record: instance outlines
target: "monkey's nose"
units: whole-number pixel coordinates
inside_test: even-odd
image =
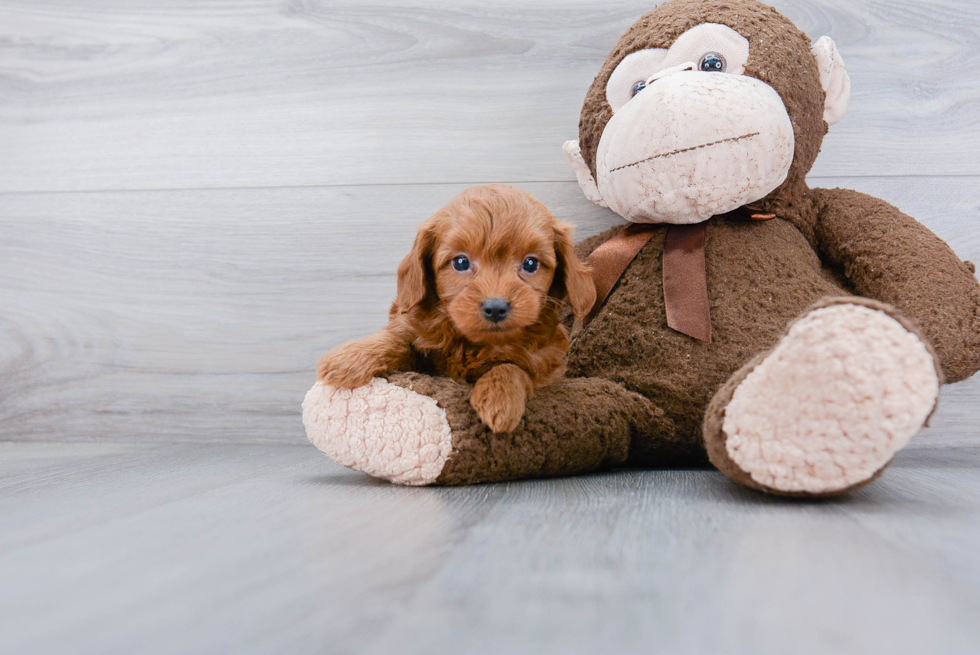
[[[494,323],[498,323],[506,318],[511,308],[510,303],[503,299],[499,298],[490,298],[483,301],[481,308],[483,314],[486,319]]]

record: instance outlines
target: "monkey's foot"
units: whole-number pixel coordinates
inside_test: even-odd
[[[374,377],[367,385],[354,389],[335,388],[318,382],[307,394],[303,404],[303,419],[309,441],[337,463],[372,476],[407,485],[424,485],[433,483],[440,476],[451,451],[452,434],[444,410],[439,407],[434,399]]]
[[[710,459],[720,470],[734,480],[759,490],[786,495],[817,496],[838,494],[864,485],[879,476],[895,455],[920,430],[936,405],[941,381],[934,356],[914,327],[889,306],[862,298],[825,301],[799,319],[771,352],[761,355],[737,372],[718,392],[707,409],[704,434]]]

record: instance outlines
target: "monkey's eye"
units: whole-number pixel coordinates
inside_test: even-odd
[[[522,270],[527,273],[532,274],[536,272],[539,268],[539,260],[534,257],[526,257],[522,264]]]
[[[637,81],[631,89],[631,97],[635,96],[646,87],[646,81]]]
[[[698,66],[698,70],[706,72],[725,72],[727,67],[725,59],[720,53],[710,52],[701,57]]]
[[[470,269],[470,260],[464,255],[458,255],[452,259],[452,266],[456,271],[460,272],[464,272]]]

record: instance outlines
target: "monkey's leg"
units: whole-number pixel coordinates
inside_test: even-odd
[[[859,297],[823,300],[794,322],[772,351],[761,354],[735,373],[715,395],[707,410],[704,425],[705,444],[712,463],[730,478],[752,488],[783,495],[810,496],[834,495],[860,487],[875,479],[923,425],[937,404],[941,376],[935,356],[923,334],[889,305]]]
[[[452,485],[579,473],[622,464],[627,458],[633,436],[672,429],[669,420],[646,399],[614,383],[597,378],[563,380],[539,390],[527,402],[524,418],[512,434],[493,433],[479,418],[468,400],[473,386],[444,378],[436,378],[414,373],[398,373],[353,390],[337,389],[317,383],[304,401],[304,421],[310,441],[338,463],[373,476],[409,485],[443,484]]]

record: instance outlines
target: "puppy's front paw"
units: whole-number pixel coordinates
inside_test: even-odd
[[[326,384],[334,387],[352,389],[365,385],[377,374],[384,370],[370,353],[363,352],[356,341],[333,348],[320,359],[318,366],[318,379]]]
[[[470,402],[483,422],[495,432],[509,433],[517,428],[523,416],[525,410],[526,390],[524,384],[516,384],[500,375],[495,375],[492,371],[479,379],[475,385],[471,395]]]
[[[482,421],[495,432],[509,433],[515,430],[523,417],[525,406],[523,394],[519,397],[513,397],[517,394],[497,394],[497,390],[491,389],[491,385],[481,385],[478,381],[469,400]]]

